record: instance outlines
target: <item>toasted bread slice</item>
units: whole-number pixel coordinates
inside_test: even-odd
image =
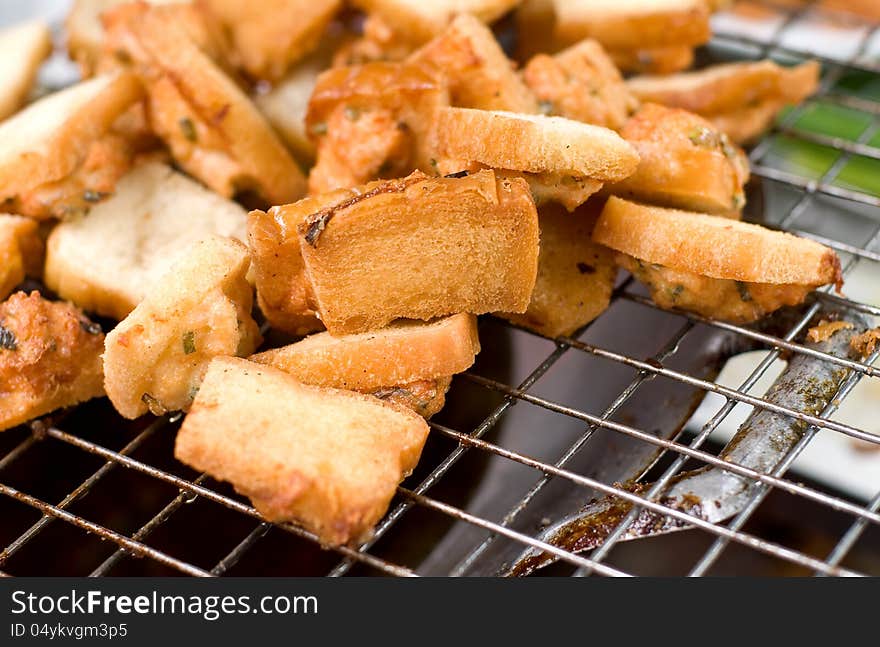
[[[556,35],[563,42],[576,42],[585,38],[595,38],[606,47],[613,50],[654,48],[687,45],[699,45],[708,41],[711,36],[709,21],[710,13],[704,0],[614,0],[555,0],[556,24]]]
[[[710,123],[697,115],[686,111],[653,104],[645,104],[621,131],[621,135],[638,150],[640,161],[637,171],[625,180],[606,187],[610,193],[657,205],[738,218],[745,201],[744,186],[749,176],[749,164],[744,152]]]
[[[424,418],[429,419],[443,408],[445,404],[445,395],[451,385],[452,376],[447,376],[428,380],[422,380],[405,384],[379,388],[368,393],[380,399],[408,408]]]
[[[475,316],[466,314],[458,314],[429,323],[415,322],[398,322],[379,331],[334,337],[325,332],[313,335],[291,345],[254,355],[250,360],[286,371],[306,384],[367,392],[384,387],[423,380],[430,380],[462,372],[471,366],[480,349]]]
[[[178,434],[175,446],[175,457],[191,466],[233,484],[237,491],[250,498],[257,510],[270,522],[297,521],[329,545],[345,544],[365,539],[387,509],[399,482],[415,468],[428,434],[427,424],[411,411],[363,394],[304,385],[280,370],[238,359],[218,358],[211,363],[197,397]]]
[[[407,58],[416,48],[407,38],[395,32],[379,15],[374,13],[366,16],[363,22],[362,35],[357,37],[344,36],[341,43],[335,49],[332,59],[331,67],[341,67],[365,64],[371,62],[400,62]],[[322,41],[322,45],[327,42],[326,36]]]
[[[26,276],[40,276],[42,272],[43,256],[43,241],[39,234],[37,221],[19,216],[0,214],[0,299],[5,299]]]
[[[118,5],[127,3],[132,0],[73,0],[71,8],[64,24],[67,37],[67,48],[71,59],[78,63],[83,78],[91,77],[100,66],[99,62],[104,55],[104,46],[105,32],[101,20],[102,13]],[[168,4],[189,3],[191,0],[144,0],[150,4]]]
[[[707,215],[647,206],[612,197],[608,200],[593,232],[593,241],[643,261],[708,277],[754,283],[806,285],[814,287],[841,281],[839,260],[832,250],[818,243],[781,232],[768,230],[760,226]]]
[[[608,54],[616,66],[624,73],[635,74],[669,75],[690,68],[694,61],[694,50],[692,46],[685,45],[643,49],[627,49],[609,50]]]
[[[347,199],[312,215],[299,227],[302,255],[322,321],[333,336],[381,328],[398,318],[427,320],[452,313],[524,312],[535,283],[538,253],[538,226],[536,210],[525,181],[497,179],[492,171],[483,171],[463,178],[428,178],[419,172],[401,180],[374,183],[351,191]]]
[[[106,337],[104,357],[105,389],[113,405],[123,417],[134,419],[150,411],[155,415],[189,408],[212,359],[219,356],[251,355],[261,341],[258,327],[251,317],[252,289],[245,278],[249,264],[247,248],[235,240],[213,236],[194,244],[149,291],[145,299]]]
[[[551,173],[566,174],[601,181],[619,181],[634,172],[638,164],[638,153],[616,133],[608,129],[563,118],[457,108],[443,108],[438,111],[434,142],[436,157],[480,162],[488,167],[536,173]]]
[[[526,113],[538,113],[537,100],[516,72],[511,61],[507,58],[490,29],[472,15],[463,14],[457,17],[444,32],[411,55],[410,62],[428,66],[445,79],[449,86],[451,103],[456,106],[489,110],[503,110]]]
[[[443,82],[417,64],[377,62],[352,67],[330,69],[319,76],[309,104],[306,122],[308,131],[317,141],[317,161],[309,176],[309,193],[318,194],[340,188],[347,188],[380,177],[401,177],[416,168],[429,169],[431,156],[428,142],[435,114],[440,107],[449,104],[447,91]]]
[[[35,80],[40,65],[49,55],[52,49],[51,34],[48,25],[41,21],[33,21],[9,27],[0,31],[0,120],[5,119],[16,112],[25,102]]]
[[[92,148],[109,130],[116,119],[142,96],[141,87],[134,75],[124,73],[100,77],[83,82],[39,100],[0,125],[0,140],[3,144],[0,150],[0,199],[17,213],[42,218],[54,215],[62,215],[63,208],[56,203],[28,209],[22,207],[31,203],[32,194],[52,190],[52,186],[68,179],[87,164]]]
[[[64,298],[72,301],[83,309],[120,320],[126,317],[143,299],[149,291],[192,244],[213,234],[246,240],[246,212],[237,204],[225,199],[162,163],[148,162],[139,165],[121,180],[115,194],[104,202],[95,206],[87,216],[57,225],[49,237],[45,276],[46,285]]]
[[[91,322],[71,305],[42,299],[36,291],[28,295],[19,291],[0,305],[0,431],[16,426],[41,415],[103,395],[103,384],[101,354],[104,338],[100,326]]]
[[[484,23],[490,23],[517,5],[519,0],[434,0],[430,2],[420,2],[416,0],[354,0],[353,4],[369,13],[376,13],[400,35],[415,43],[422,43],[442,32],[455,17],[462,14],[471,16]]]
[[[121,5],[103,16],[111,40],[131,58],[148,91],[150,121],[154,130],[168,145],[175,159],[182,168],[222,195],[230,197],[240,192],[253,192],[268,203],[280,204],[298,199],[305,193],[305,179],[300,169],[257,108],[229,76],[199,46],[184,21],[178,21],[172,6],[152,7],[143,3]]]
[[[266,212],[255,210],[248,215],[248,238],[257,293],[257,301],[261,311],[273,328],[295,335],[303,335],[323,329],[323,325],[316,315],[313,292],[305,272],[300,246],[298,229],[310,215],[332,206],[350,197],[351,193],[346,190],[339,190],[306,198],[292,204],[273,207]]]
[[[750,107],[712,115],[706,117],[718,131],[725,133],[731,141],[744,146],[751,144],[770,128],[773,123],[785,107],[785,104],[775,100],[768,100]]]
[[[316,48],[323,32],[342,4],[341,0],[261,0],[257,2],[246,0],[198,0],[199,5],[218,21],[230,36],[236,59],[251,78],[275,81],[280,80],[292,65]]]
[[[817,90],[821,68],[816,61],[809,61],[790,68],[780,66],[771,60],[731,63],[713,66],[696,71],[661,77],[644,76],[630,79],[627,84],[633,94],[641,100],[684,109],[706,116],[746,109],[771,100],[783,105],[789,103],[799,103]]]
[[[521,314],[501,314],[505,319],[550,338],[570,335],[598,317],[608,306],[618,271],[611,251],[591,241],[591,233],[600,209],[589,203],[574,213],[569,213],[557,206],[547,205],[539,210],[541,245],[536,283],[527,311]]]
[[[523,77],[529,87],[538,99],[541,112],[616,130],[620,130],[638,103],[630,93],[620,73],[598,41],[587,39],[553,56],[540,54],[532,58],[523,70]]]

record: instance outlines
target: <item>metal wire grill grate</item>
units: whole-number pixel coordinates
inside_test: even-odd
[[[842,564],[867,528],[880,525],[880,492],[867,505],[785,477],[794,460],[821,429],[880,447],[880,437],[830,418],[836,407],[862,377],[878,378],[878,369],[871,366],[877,353],[864,363],[837,358],[806,347],[796,341],[825,304],[876,316],[880,308],[819,291],[784,336],[695,316],[677,316],[677,329],[649,359],[583,341],[582,337],[556,339],[543,358],[522,378],[509,383],[473,371],[456,378],[449,400],[459,388],[491,391],[495,404],[466,434],[440,422],[431,422],[432,437],[446,439],[448,449],[399,488],[397,499],[370,541],[356,549],[341,547],[321,554],[329,575],[340,576],[355,568],[395,576],[414,576],[416,567],[390,559],[380,545],[419,511],[471,526],[473,540],[449,573],[462,576],[500,540],[547,551],[572,567],[577,574],[628,575],[640,573],[611,565],[612,553],[643,508],[687,524],[706,537],[708,545],[692,556],[691,576],[707,574],[731,544],[821,575],[863,574]],[[37,517],[20,528],[6,527],[11,538],[0,556],[0,575],[28,575],[16,568],[16,556],[39,543],[39,550],[64,552],[63,544],[43,539],[59,521],[102,541],[89,568],[92,576],[107,575],[132,558],[146,558],[172,572],[195,576],[220,576],[260,553],[270,560],[280,551],[296,551],[317,539],[294,524],[266,524],[248,503],[205,475],[183,476],[172,460],[157,460],[146,448],[158,438],[172,438],[180,417],[165,417],[138,428],[115,421],[114,435],[78,431],[83,425],[68,424],[76,411],[6,435],[0,448],[0,493],[10,506],[32,507]],[[880,102],[840,92],[840,81],[849,73],[880,73],[880,65],[864,58],[880,27],[874,24],[864,29],[859,43],[847,61],[823,57],[824,73],[820,94],[789,112],[750,153],[754,177],[795,192],[795,199],[773,226],[816,239],[840,252],[847,274],[860,264],[880,262],[880,198],[837,182],[847,163],[856,157],[880,161],[880,149],[873,144],[880,122],[871,122],[854,141],[799,128],[799,120],[817,101],[880,116]],[[518,517],[551,483],[563,481],[571,488],[612,495],[636,505],[590,555],[578,555],[541,541],[538,533],[519,530]],[[780,413],[807,423],[809,431],[783,462],[769,475],[723,461],[708,446],[709,438],[739,402]],[[818,415],[781,407],[749,392],[782,353],[809,355],[854,371],[832,404]],[[724,405],[693,435],[679,434],[668,440],[615,416],[655,380],[667,380],[724,397]],[[455,479],[457,465],[474,453],[512,462],[532,472],[532,485],[495,520],[467,511],[466,501],[456,506],[435,495],[439,484]],[[843,515],[847,523],[830,550],[818,556],[744,529],[756,511],[772,492],[788,494]],[[719,467],[758,484],[744,510],[725,524],[713,524],[694,514],[664,505],[661,495],[688,462]],[[648,491],[636,491],[570,470],[571,461],[601,432],[622,435],[657,448],[665,458],[661,471]],[[702,328],[735,333],[759,343],[769,351],[739,388],[728,388],[675,367],[673,360]],[[576,354],[633,371],[633,378],[600,414],[592,414],[542,394],[533,387],[563,359]],[[532,407],[579,422],[583,429],[559,456],[538,458],[504,443],[496,428],[513,407]],[[94,459],[96,470],[72,487],[59,485],[63,498],[17,488],[7,476],[22,461],[44,451],[60,451],[67,461]],[[203,525],[211,534],[230,522],[242,531],[231,544],[202,555],[175,555],[152,540],[178,518],[194,514],[189,504],[199,501],[211,504]],[[141,493],[113,491],[113,473],[121,470],[142,476],[150,486],[163,485],[148,503],[155,511],[126,531],[114,529],[113,515],[101,515],[101,523],[90,519],[81,503],[100,492],[116,506],[125,507]],[[779,13],[780,22],[765,39],[718,28],[712,45],[748,47],[755,57],[774,55],[802,58],[811,54],[781,43],[788,28],[818,10],[810,5],[793,8],[764,3]],[[871,208],[869,220],[874,223],[858,242],[840,239],[824,228],[821,233],[801,224],[805,214],[826,198]],[[817,178],[781,169],[766,162],[776,137],[787,137],[832,149],[838,157]],[[616,289],[613,302],[654,309],[629,279]],[[412,538],[420,526],[414,521],[401,534]],[[88,423],[97,415],[99,404],[81,415]],[[443,533],[426,539],[439,544]],[[52,472],[39,476],[52,482]]]

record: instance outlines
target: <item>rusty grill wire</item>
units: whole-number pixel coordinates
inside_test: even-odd
[[[828,418],[862,376],[877,377],[876,354],[863,363],[837,358],[795,343],[824,304],[880,316],[879,308],[819,290],[802,315],[783,338],[690,314],[656,355],[646,361],[570,338],[558,338],[552,351],[516,386],[468,372],[455,378],[495,392],[504,398],[475,428],[465,433],[432,421],[431,430],[455,443],[454,449],[415,486],[398,488],[398,501],[378,525],[372,540],[357,548],[333,547],[340,560],[327,574],[341,577],[355,565],[364,565],[379,573],[395,576],[417,576],[412,568],[374,555],[370,549],[414,508],[424,508],[482,529],[483,537],[449,574],[461,575],[499,538],[547,551],[573,566],[577,575],[635,576],[605,562],[641,510],[647,509],[686,523],[714,538],[714,542],[696,561],[689,574],[699,576],[708,572],[731,542],[821,575],[863,575],[840,565],[869,525],[880,525],[880,492],[865,506],[784,477],[792,462],[821,428],[880,446],[880,437]],[[117,451],[64,430],[64,416],[32,425],[33,432],[0,457],[0,494],[35,509],[43,516],[0,552],[0,577],[13,557],[52,524],[60,521],[116,545],[117,549],[90,573],[93,577],[107,574],[121,561],[135,557],[147,558],[186,576],[221,576],[231,569],[273,529],[316,543],[313,534],[293,524],[270,524],[238,497],[225,495],[206,474],[187,480],[132,456],[153,435],[173,433],[180,415],[157,418]],[[819,196],[880,208],[880,198],[833,184],[836,177],[851,156],[880,160],[880,149],[867,143],[878,130],[877,122],[866,128],[856,143],[799,129],[795,123],[815,99],[880,116],[880,103],[833,90],[844,74],[854,72],[880,73],[880,64],[861,59],[880,25],[868,26],[853,56],[847,61],[813,56],[823,62],[824,74],[819,94],[790,111],[750,153],[753,176],[799,191],[799,197],[776,227],[822,242],[841,253],[846,273],[862,262],[880,262],[880,254],[871,250],[880,240],[880,221],[862,245],[853,245],[799,228],[798,220]],[[552,479],[563,479],[573,486],[613,495],[635,504],[631,512],[589,556],[577,555],[511,528],[518,515]],[[767,409],[807,422],[811,427],[800,443],[771,474],[763,474],[724,461],[701,447],[738,402]],[[484,452],[534,469],[536,482],[499,522],[476,516],[431,496],[430,491],[467,452]],[[723,396],[726,404],[687,442],[665,439],[610,419],[647,381],[659,376]],[[823,560],[742,530],[769,492],[786,492],[849,516],[849,526]],[[209,570],[150,546],[151,535],[196,498],[206,500],[252,520],[253,528]],[[599,429],[614,431],[653,445],[674,458],[649,490],[638,494],[570,471],[565,466]],[[806,354],[853,370],[832,404],[818,416],[780,407],[747,392],[783,352]],[[770,351],[739,388],[732,389],[668,368],[663,365],[697,324],[737,333],[759,342]],[[126,535],[69,511],[113,470],[130,470],[177,488],[179,492],[134,533]],[[632,368],[637,375],[600,415],[594,415],[529,392],[534,384],[567,353],[583,353]],[[660,495],[689,459],[719,467],[759,484],[745,509],[727,524],[715,524],[659,502]],[[55,504],[6,484],[3,471],[24,455],[50,443],[60,443],[103,460],[103,465]],[[536,406],[585,423],[586,429],[553,464],[483,439],[512,406]],[[776,134],[837,149],[841,155],[818,180],[782,171],[762,163]],[[815,9],[809,5],[796,8],[773,6],[786,17],[769,38],[759,40],[742,33],[717,31],[712,43],[730,43],[751,48],[757,57],[780,54],[800,59],[812,54],[779,44],[786,28]],[[650,301],[631,290],[631,278],[616,289],[613,300],[625,300],[654,308]]]

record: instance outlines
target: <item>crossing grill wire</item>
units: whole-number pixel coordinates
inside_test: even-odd
[[[370,541],[359,547],[320,548],[314,535],[292,523],[269,524],[233,489],[174,461],[171,451],[181,414],[128,423],[116,415],[106,400],[99,400],[0,435],[0,575],[331,575],[358,574],[404,576],[472,573],[468,568],[500,542],[551,553],[559,562],[547,573],[616,576],[668,573],[694,575],[737,572],[833,575],[880,575],[880,557],[853,554],[880,525],[880,492],[865,504],[814,482],[802,483],[786,475],[794,457],[814,435],[809,434],[773,473],[761,474],[726,463],[708,437],[740,401],[764,409],[772,405],[748,392],[776,358],[805,354],[849,368],[853,375],[839,399],[861,378],[878,379],[872,356],[864,362],[837,359],[798,342],[824,305],[876,317],[880,308],[826,291],[815,292],[785,335],[656,309],[629,278],[616,288],[612,305],[677,321],[673,333],[648,360],[627,349],[625,339],[607,346],[584,342],[591,325],[577,335],[548,342],[492,317],[480,321],[484,351],[474,369],[455,378],[446,409],[431,422],[431,436],[418,470],[399,487],[396,499]],[[879,160],[880,102],[849,91],[844,79],[880,74],[880,64],[866,57],[880,25],[863,23],[861,41],[847,60],[820,56],[791,44],[784,35],[801,20],[824,17],[818,7],[763,4],[782,17],[772,31],[759,37],[736,28],[736,21],[719,21],[706,55],[735,52],[738,57],[818,58],[824,66],[820,93],[788,112],[750,152],[754,184],[789,195],[785,212],[764,213],[769,225],[818,240],[839,252],[846,273],[880,260],[880,198],[837,179],[849,161],[858,159]],[[614,495],[637,506],[590,552],[576,554],[543,540],[542,527],[525,527],[516,519],[545,488],[561,484],[575,497]],[[658,381],[669,381],[724,397],[726,403],[696,436],[684,432],[666,437],[615,416]],[[661,495],[685,467],[717,465],[757,483],[744,510],[727,523],[710,523],[692,512],[668,507]],[[676,356],[698,352],[688,343],[698,330],[733,332],[761,345],[768,354],[740,387],[732,390],[677,366]],[[607,481],[569,468],[578,453],[617,434],[651,445],[658,453],[650,491]],[[591,370],[580,375],[584,389],[600,379],[603,366],[629,370],[633,378],[600,414],[570,406],[538,386],[557,366],[588,356]],[[551,438],[555,421],[573,421],[580,431],[562,452],[552,455],[536,449],[540,443],[506,443],[505,418],[525,407],[547,422],[530,430],[532,436]],[[818,103],[866,113],[872,120],[853,141],[800,128],[800,119]],[[779,137],[832,149],[836,158],[818,177],[773,165],[773,145]],[[642,508],[665,515],[691,530],[666,537],[621,541]],[[485,493],[497,513],[482,515],[470,492],[496,461],[516,464],[520,487],[504,482]],[[785,409],[787,416],[808,417],[813,432],[854,436],[867,448],[880,449],[880,437],[828,419],[831,409],[818,416]],[[852,207],[864,224],[858,241],[805,221],[805,214],[817,211],[828,219]],[[536,351],[497,370],[492,362],[504,364],[504,339],[530,338]],[[431,559],[455,528],[458,539],[453,560]]]

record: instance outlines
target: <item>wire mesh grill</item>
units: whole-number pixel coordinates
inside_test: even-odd
[[[343,575],[351,571],[398,576],[418,575],[412,563],[387,558],[380,542],[399,542],[418,533],[419,521],[411,522],[397,539],[394,531],[415,515],[432,514],[473,527],[473,541],[449,574],[462,575],[499,540],[548,551],[579,574],[638,575],[638,570],[613,566],[613,553],[643,508],[686,524],[704,536],[704,543],[692,556],[691,576],[710,573],[724,552],[732,546],[766,555],[774,560],[820,575],[879,574],[842,565],[867,529],[880,525],[880,492],[865,504],[786,477],[793,461],[821,429],[880,447],[880,438],[857,427],[829,419],[835,408],[862,377],[877,378],[876,354],[864,362],[836,358],[796,342],[824,304],[877,316],[880,308],[820,290],[784,336],[695,316],[677,316],[680,324],[653,357],[642,359],[629,352],[592,345],[577,337],[557,339],[521,380],[501,381],[472,371],[455,378],[449,400],[461,388],[491,391],[495,405],[466,432],[432,421],[432,438],[446,439],[445,450],[399,487],[397,499],[369,542],[357,548],[312,549],[306,559],[322,556],[300,574]],[[100,539],[88,549],[100,557],[84,560],[93,576],[115,573],[124,563],[140,557],[164,567],[160,572],[197,576],[217,576],[241,570],[243,560],[272,560],[281,552],[303,550],[318,540],[294,524],[267,524],[245,500],[204,474],[192,475],[170,459],[170,444],[180,415],[127,425],[104,410],[110,405],[99,402],[0,436],[0,503],[30,508],[34,514],[19,525],[0,523],[0,538],[9,543],[0,555],[0,575],[28,575],[16,569],[16,557],[26,551],[64,556],[63,534],[52,529],[66,524],[76,534]],[[880,116],[880,102],[842,92],[839,84],[847,74],[880,74],[880,64],[864,59],[880,25],[867,25],[853,54],[846,61],[817,55],[825,67],[819,94],[789,112],[750,153],[753,176],[795,193],[789,207],[772,226],[815,239],[839,251],[847,274],[863,263],[880,262],[880,198],[837,181],[846,164],[854,159],[880,160],[878,121],[872,120],[853,141],[800,128],[797,122],[817,101]],[[551,482],[563,481],[575,489],[614,495],[636,506],[590,555],[575,554],[542,541],[539,533],[517,530],[517,518]],[[807,423],[809,431],[773,473],[764,474],[723,461],[710,447],[709,438],[739,402],[780,413]],[[782,353],[806,354],[852,370],[833,404],[817,415],[778,406],[749,391]],[[669,441],[614,416],[654,380],[670,380],[724,398],[724,405],[694,435],[678,434]],[[435,494],[439,484],[455,478],[457,464],[474,453],[513,462],[532,472],[533,485],[495,520],[466,511],[466,505],[448,503]],[[757,484],[745,509],[725,524],[715,524],[689,512],[666,506],[660,495],[687,464],[718,466]],[[839,514],[846,522],[829,551],[797,549],[747,529],[749,520],[772,493],[783,493]],[[678,369],[670,361],[702,326],[753,339],[769,352],[739,388],[729,388]],[[666,461],[650,490],[636,491],[567,469],[573,457],[597,438],[598,431],[624,435],[657,448]],[[541,394],[534,386],[562,359],[578,354],[632,370],[633,378],[600,414],[592,414]],[[536,408],[580,422],[582,431],[560,456],[539,458],[505,445],[493,431],[514,406]],[[794,8],[766,3],[781,17],[775,28],[762,39],[718,25],[712,46],[732,44],[749,49],[756,58],[768,55],[801,58],[813,54],[785,44],[786,29],[819,10],[808,5]],[[805,214],[826,198],[866,207],[871,225],[859,241],[843,240],[826,228],[819,231],[802,223]],[[818,177],[779,169],[767,161],[776,137],[791,138],[831,149],[837,157]],[[236,536],[206,550],[211,541],[200,540],[201,552],[179,555],[153,540],[182,516],[192,515],[194,502],[208,504],[198,515],[207,534],[217,534],[222,527]],[[9,476],[18,464],[52,467],[35,454],[54,453],[53,459],[95,465],[93,473],[71,485],[50,472],[39,476],[49,485],[30,492],[18,488]],[[113,507],[127,507],[149,488],[148,515],[132,529],[114,529]],[[655,309],[629,279],[615,290],[613,302]],[[114,472],[127,471],[143,477],[144,490],[120,491],[114,487]],[[112,433],[80,432],[109,418]],[[97,497],[102,515],[83,504]],[[491,326],[513,327],[493,320]],[[442,532],[427,541],[440,542]]]

